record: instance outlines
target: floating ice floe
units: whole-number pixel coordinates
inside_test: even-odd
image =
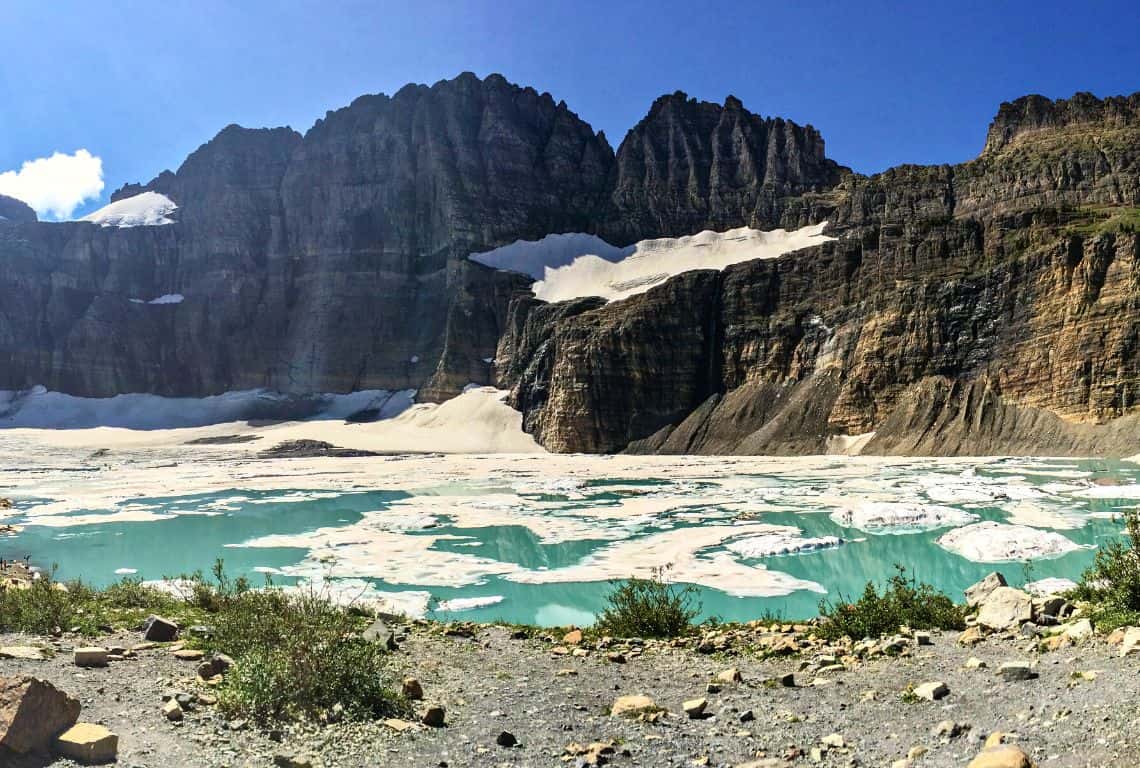
[[[157,226],[175,224],[174,220],[168,217],[179,207],[170,198],[160,193],[149,191],[110,204],[80,219],[80,221],[93,223],[103,227],[127,228],[143,226]]]
[[[442,601],[437,605],[436,610],[442,612],[459,612],[494,605],[502,602],[505,598],[500,595],[494,595],[492,596],[486,596],[463,598],[456,598]]]
[[[488,252],[472,254],[470,259],[489,266],[527,274],[538,281],[531,287],[536,297],[551,302],[589,296],[600,296],[610,301],[641,293],[675,275],[698,269],[722,270],[731,265],[756,259],[767,259],[834,239],[823,235],[825,222],[791,231],[780,229],[767,232],[744,227],[721,232],[705,231],[687,237],[644,240],[626,248],[615,247],[592,235],[573,233],[548,236],[538,241],[519,241]]]
[[[983,521],[949,531],[936,540],[940,546],[971,561],[983,563],[1030,560],[1055,557],[1085,548],[1060,534],[1026,526]]]
[[[1029,593],[1036,596],[1045,597],[1063,593],[1071,590],[1077,586],[1075,581],[1064,578],[1050,577],[1031,582],[1024,585],[1024,590]]]
[[[136,298],[131,298],[130,302],[136,304],[161,305],[178,304],[183,302],[185,298],[183,294],[176,293],[172,294],[165,294],[148,301]]]
[[[726,549],[745,558],[759,558],[773,556],[799,554],[837,547],[845,543],[844,539],[834,536],[812,537],[800,537],[798,529],[792,529],[795,533],[774,533],[748,537],[727,544]]]
[[[855,528],[871,533],[909,533],[943,527],[963,525],[977,520],[978,516],[956,508],[938,505],[904,502],[869,501],[855,503],[848,507],[834,511],[830,516],[833,521],[842,526]]]
[[[1008,514],[1008,522],[1012,524],[1029,526],[1037,528],[1065,529],[1069,530],[1081,528],[1087,523],[1086,518],[1068,508],[1045,506],[1028,502],[1018,502],[1004,508]]]

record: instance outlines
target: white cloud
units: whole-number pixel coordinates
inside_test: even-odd
[[[30,205],[40,216],[55,219],[68,219],[83,201],[99,197],[104,187],[102,160],[85,149],[79,149],[72,155],[56,152],[49,157],[36,159],[24,162],[19,171],[7,171],[0,174],[0,194],[16,198]]]

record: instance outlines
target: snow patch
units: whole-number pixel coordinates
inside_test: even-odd
[[[110,204],[80,219],[104,227],[128,228],[142,226],[160,226],[176,223],[168,216],[179,207],[169,198],[158,192],[148,191]]]
[[[949,531],[937,539],[937,543],[945,549],[973,562],[985,563],[1028,560],[1055,557],[1085,548],[1057,533],[1026,526],[1004,524],[991,521],[983,521]]]
[[[634,252],[636,245],[623,248],[611,245],[597,236],[583,233],[550,234],[537,241],[520,240],[490,251],[471,254],[470,259],[481,264],[503,270],[517,272],[528,275],[537,280],[543,279],[549,270],[568,266],[583,255],[590,255],[608,262],[617,262]]]
[[[978,520],[976,515],[951,507],[907,502],[863,501],[831,513],[830,518],[838,524],[872,533],[894,532],[899,533],[912,533],[936,528],[961,525]]]
[[[491,251],[470,255],[472,260],[485,265],[526,274],[538,280],[532,287],[535,297],[552,302],[587,296],[599,296],[611,301],[641,293],[673,276],[696,269],[724,269],[733,264],[758,259],[767,259],[834,239],[823,235],[825,222],[789,232],[781,229],[766,232],[744,227],[721,232],[705,231],[687,237],[644,240],[625,249],[613,246],[595,236],[576,233],[548,236],[538,241],[520,241]]]
[[[0,428],[30,428],[73,429],[108,427],[147,430],[193,427],[256,419],[298,419],[311,418],[342,419],[367,408],[379,408],[381,418],[397,415],[413,405],[414,389],[397,392],[370,390],[347,394],[290,395],[262,389],[237,391],[201,398],[172,398],[136,393],[104,398],[79,397],[50,391],[40,385],[29,390],[15,391],[0,390]]]

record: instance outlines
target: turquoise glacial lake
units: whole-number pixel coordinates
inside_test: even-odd
[[[127,576],[155,581],[209,569],[220,557],[230,575],[287,586],[311,581],[348,599],[370,600],[437,617],[560,625],[590,623],[615,580],[666,566],[667,578],[697,586],[703,616],[739,621],[774,614],[794,619],[816,615],[819,601],[857,595],[867,581],[883,582],[900,563],[913,575],[955,595],[990,571],[1000,570],[1014,585],[1051,578],[1077,579],[1100,544],[1122,532],[1118,515],[1140,499],[1140,467],[1126,462],[1028,459],[886,460],[845,458],[696,460],[540,456],[452,460],[447,458],[317,460],[301,472],[261,471],[267,464],[246,463],[244,476],[219,462],[185,472],[186,494],[153,493],[176,485],[180,470],[128,463],[64,476],[58,465],[8,468],[0,477],[0,494],[13,500],[0,523],[17,526],[18,533],[0,538],[0,557],[24,557],[64,578],[104,585]]]

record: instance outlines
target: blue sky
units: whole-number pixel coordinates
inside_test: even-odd
[[[431,83],[469,69],[481,76],[498,71],[514,82],[550,91],[617,144],[658,95],[679,89],[713,102],[735,94],[750,110],[813,124],[823,132],[830,157],[865,173],[904,163],[957,162],[976,155],[998,103],[1030,92],[1064,98],[1081,89],[1104,95],[1140,91],[1140,3],[1132,2],[718,2],[580,2],[497,0],[493,2],[379,2],[284,0],[196,0],[184,3],[0,0],[0,190],[27,161],[85,149],[93,158],[60,166],[63,174],[90,175],[98,158],[106,186],[98,193],[78,186],[75,195],[91,194],[72,214],[93,210],[124,182],[148,180],[164,168],[177,168],[186,155],[231,121],[250,126],[290,125],[303,132],[320,116],[364,93],[392,92],[408,81]],[[67,209],[67,199],[39,205]]]

